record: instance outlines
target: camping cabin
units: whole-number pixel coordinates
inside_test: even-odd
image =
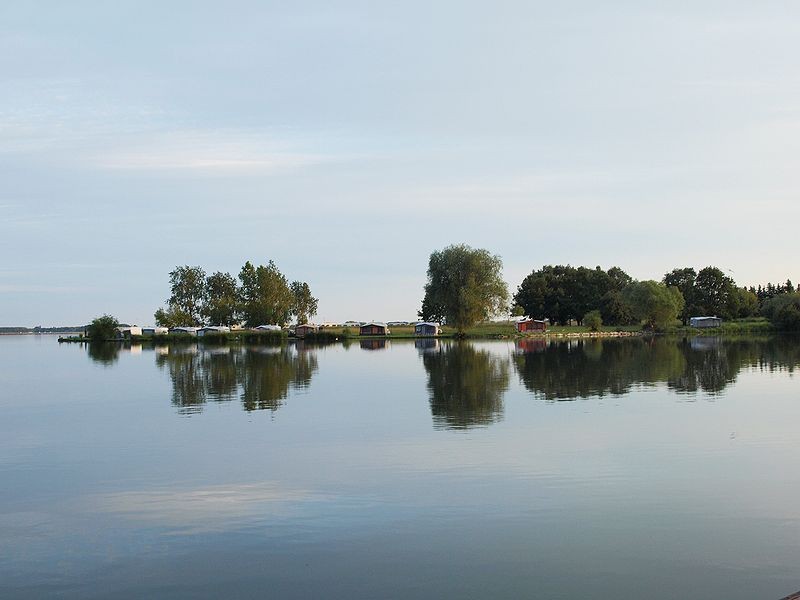
[[[385,323],[377,322],[371,322],[365,324],[360,327],[359,334],[363,336],[372,335],[387,335],[391,333]]]
[[[115,336],[118,339],[129,339],[133,336],[142,336],[142,328],[138,326],[120,326],[116,327]]]
[[[722,324],[722,319],[718,317],[714,316],[702,316],[700,317],[691,317],[689,321],[689,325],[694,328],[711,328],[720,327]]]
[[[525,319],[517,322],[516,327],[517,331],[521,333],[538,332],[545,332],[547,329],[547,322],[544,320]]]
[[[311,324],[302,324],[296,326],[294,332],[296,337],[300,338],[304,337],[308,334],[315,333],[318,331],[318,326]]]
[[[167,327],[155,326],[157,327],[142,327],[142,335],[146,336],[165,335],[170,331]]]
[[[168,330],[170,334],[186,335],[197,336],[198,327],[180,326],[176,326],[178,327],[173,327]]]
[[[439,335],[441,331],[439,323],[427,322],[420,322],[415,325],[415,335],[422,336],[434,336]]]
[[[230,333],[230,328],[226,326],[206,326],[197,330],[196,336],[201,337],[211,334],[225,334]]]

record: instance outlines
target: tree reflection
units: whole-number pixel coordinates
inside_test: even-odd
[[[105,366],[109,366],[113,364],[118,360],[120,351],[120,344],[113,342],[95,342],[87,344],[87,353],[91,360]]]
[[[800,363],[800,351],[797,344],[782,338],[733,340],[701,337],[688,339],[658,338],[572,340],[567,342],[541,342],[531,346],[526,339],[519,342],[513,362],[523,384],[531,393],[548,400],[565,400],[610,394],[619,395],[627,393],[635,386],[645,386],[664,383],[676,392],[718,394],[734,382],[742,368],[772,366],[778,364],[790,370]]]
[[[172,383],[172,402],[182,414],[200,412],[208,401],[225,402],[240,398],[243,408],[248,411],[261,410],[277,410],[293,389],[306,388],[318,367],[315,353],[305,349],[294,349],[290,347],[223,348],[217,347],[205,348],[171,346],[168,352],[156,355],[156,365],[167,369]]]
[[[463,342],[444,345],[422,352],[423,363],[428,375],[428,390],[431,410],[436,428],[465,429],[476,426],[484,426],[501,420],[503,410],[503,396],[509,386],[509,369],[507,360]]]

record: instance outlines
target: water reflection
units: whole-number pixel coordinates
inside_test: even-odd
[[[113,365],[118,360],[120,351],[120,344],[111,342],[113,343],[91,343],[87,344],[87,349],[88,355],[92,361],[107,366]]]
[[[458,342],[425,349],[422,353],[422,361],[428,376],[429,401],[435,428],[462,429],[491,424],[503,418],[503,396],[509,385],[509,370],[508,359],[491,353],[464,342]]]
[[[782,367],[792,371],[800,362],[800,348],[795,340],[776,338],[761,340],[723,340],[716,338],[675,339],[671,338],[639,338],[630,340],[610,340],[592,339],[563,342],[540,340],[523,340],[517,343],[517,351],[513,358],[514,365],[525,388],[537,396],[549,400],[567,400],[608,394],[619,395],[627,393],[635,386],[663,383],[678,393],[719,393],[735,381],[740,370],[747,367],[770,368]]]
[[[277,410],[291,391],[308,387],[313,374],[318,368],[316,353],[305,349],[286,347],[232,348],[226,347],[204,348],[189,347],[171,347],[168,352],[156,354],[156,364],[161,368],[167,368],[172,384],[172,403],[183,413],[198,413],[208,401],[227,402],[240,398],[244,410]]]

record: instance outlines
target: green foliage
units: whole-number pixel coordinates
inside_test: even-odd
[[[508,296],[507,287],[501,276],[502,261],[499,256],[492,255],[485,249],[475,249],[463,244],[449,246],[440,251],[433,252],[430,257],[428,271],[428,281],[425,287],[425,294],[420,315],[425,320],[442,320],[454,327],[460,335],[471,325],[507,310]]]
[[[594,332],[599,331],[602,325],[602,319],[601,314],[599,310],[592,310],[584,315],[583,320],[583,325],[589,329]]]
[[[684,306],[684,300],[678,288],[667,286],[663,283],[652,281],[634,282],[626,288],[623,295],[630,308],[633,315],[642,323],[645,328],[660,331],[668,328],[674,324]]]
[[[744,288],[737,288],[738,300],[737,299],[738,311],[738,318],[749,318],[758,314],[759,308],[759,304],[758,299],[755,293]]]
[[[676,287],[681,293],[684,299],[684,307],[681,311],[679,317],[684,325],[687,325],[690,317],[704,314],[703,308],[697,305],[696,295],[694,286],[697,274],[694,268],[688,267],[683,268],[677,268],[666,274],[663,279],[663,283],[669,287]]]
[[[160,308],[154,313],[154,318],[157,325],[170,328],[181,326],[192,326],[193,322],[191,316],[174,305],[169,305],[166,309]]]
[[[172,310],[174,315],[179,315],[187,321],[180,325],[190,326],[197,326],[202,325],[202,311],[206,296],[206,273],[200,266],[190,266],[186,265],[177,267],[169,273],[171,289],[171,294],[167,301],[168,309]]]
[[[781,331],[800,331],[800,293],[794,292],[778,295],[766,301],[762,309],[762,313],[773,325],[777,329]]]
[[[239,322],[239,291],[236,279],[228,273],[216,272],[207,278],[205,284],[206,288],[202,313],[207,323],[211,325],[221,325],[230,326]]]
[[[293,281],[290,286],[293,297],[292,313],[296,318],[298,324],[306,323],[317,313],[318,305],[318,299],[313,297],[309,285],[305,282]]]
[[[635,324],[636,320],[631,312],[630,306],[625,302],[622,291],[616,289],[612,289],[601,297],[599,310],[603,322],[619,326]]]
[[[525,312],[524,313],[524,308],[517,304],[512,307],[511,312],[511,316],[514,317],[519,317],[524,316]]]
[[[694,300],[704,315],[713,315],[728,319],[736,318],[738,311],[739,294],[735,282],[718,268],[709,266],[699,271],[694,283]]]
[[[567,324],[572,319],[580,322],[586,313],[595,310],[605,310],[605,320],[612,324],[625,324],[630,321],[630,316],[619,302],[619,295],[631,282],[631,278],[620,267],[613,267],[604,272],[599,266],[594,269],[561,265],[552,266],[548,265],[537,271],[531,272],[521,283],[514,297],[515,303],[523,307],[525,314],[533,318],[547,318],[553,323]]]
[[[114,339],[116,334],[116,329],[119,325],[118,321],[115,317],[105,314],[94,319],[87,328],[87,337],[94,342],[104,341]]]
[[[241,311],[246,325],[253,327],[263,324],[277,324],[282,326],[288,323],[295,302],[295,298],[286,278],[279,270],[272,260],[266,266],[262,265],[254,267],[248,260],[240,271],[239,278],[241,285]]]

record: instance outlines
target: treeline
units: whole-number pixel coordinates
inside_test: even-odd
[[[154,315],[157,324],[165,327],[186,326],[219,325],[229,326],[242,323],[250,327],[267,324],[286,325],[293,317],[299,323],[307,322],[317,311],[318,299],[313,297],[308,283],[300,281],[289,282],[272,260],[266,265],[255,266],[248,260],[235,278],[230,273],[218,272],[208,275],[201,266],[177,266],[169,275],[171,293],[166,302],[166,308],[159,308]]]
[[[544,267],[529,274],[519,286],[514,297],[517,312],[537,318],[547,318],[553,323],[566,324],[573,321],[582,324],[589,317],[598,316],[606,325],[628,325],[642,322],[655,328],[667,327],[677,317],[685,326],[692,316],[717,316],[727,320],[760,316],[765,316],[783,329],[800,329],[800,301],[790,280],[780,286],[769,284],[765,287],[740,287],[718,267],[708,266],[698,271],[690,267],[677,268],[665,274],[661,281],[635,281],[618,266],[607,270],[559,265]],[[797,324],[791,325],[796,316]]]

